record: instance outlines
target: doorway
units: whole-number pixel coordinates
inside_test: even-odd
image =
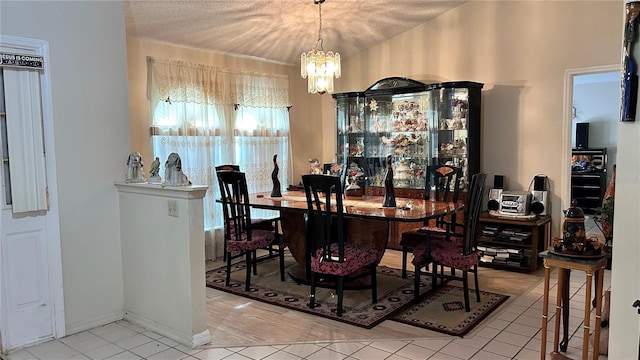
[[[583,122],[589,123],[590,133],[589,147],[607,148],[608,159],[607,168],[612,167],[615,162],[617,144],[617,122],[619,115],[619,93],[620,65],[611,65],[574,69],[570,69],[565,72],[564,92],[565,96],[564,103],[563,139],[563,164],[562,179],[561,204],[563,209],[569,208],[571,201],[571,160],[572,150],[575,145],[575,133],[576,123]],[[593,95],[591,90],[607,87],[611,89],[616,88],[615,93],[608,92],[607,96]],[[608,169],[609,177],[612,171]]]

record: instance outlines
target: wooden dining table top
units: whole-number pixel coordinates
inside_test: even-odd
[[[426,220],[439,216],[453,213],[463,209],[463,202],[449,202],[403,198],[396,198],[397,207],[382,207],[383,197],[365,195],[361,197],[348,197],[343,200],[343,204],[345,216],[375,219],[384,219],[392,221],[403,221],[412,222]],[[282,197],[271,197],[269,192],[250,194],[249,199],[250,205],[255,208],[307,212],[307,204],[305,191],[287,191],[282,193]]]

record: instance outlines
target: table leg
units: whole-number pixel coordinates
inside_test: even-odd
[[[550,269],[545,263],[544,266],[545,267],[544,284],[543,307],[542,320],[541,347],[540,360],[545,360],[546,354],[547,325],[548,313],[549,291],[549,287]]]
[[[560,351],[565,352],[567,351],[569,338],[569,311],[570,307],[569,305],[570,285],[570,281],[571,269],[559,269],[563,274],[562,303],[562,311],[563,333],[563,338],[560,344]]]
[[[568,330],[569,304],[570,269],[558,268],[558,277],[556,303],[555,321],[554,344],[554,352],[558,353],[559,351],[566,352],[568,344],[569,331]],[[562,320],[562,329],[563,336],[560,342],[560,324]]]
[[[590,318],[591,302],[590,296],[591,298],[592,283],[593,273],[587,271],[586,283],[585,306],[584,320],[583,329],[583,347],[582,360],[588,360],[589,344]]]
[[[601,267],[596,273],[597,282],[596,287],[596,305],[595,320],[594,341],[593,354],[592,356],[593,360],[597,360],[599,356],[599,343],[601,328],[601,321],[602,299],[603,285],[604,271],[604,267]]]

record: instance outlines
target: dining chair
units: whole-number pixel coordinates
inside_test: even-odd
[[[244,256],[246,263],[245,291],[250,291],[250,280],[252,269],[254,274],[257,274],[257,250],[267,248],[272,245],[278,246],[278,253],[280,264],[280,273],[281,281],[284,281],[284,251],[285,245],[277,230],[267,230],[254,228],[251,217],[249,198],[245,173],[238,171],[230,170],[226,171],[218,171],[217,176],[221,194],[223,213],[225,223],[224,238],[226,257],[226,286],[230,284],[231,263],[233,259]]]
[[[280,231],[280,217],[275,217],[273,218],[252,218],[252,228],[255,229],[275,231]],[[225,164],[216,166],[215,167],[216,174],[219,171],[241,171],[239,165],[235,164]],[[269,256],[268,258],[272,258],[280,254],[276,254],[272,244],[268,246]],[[226,261],[227,250],[226,249],[226,241],[223,246],[223,261]],[[282,236],[284,235],[280,234],[281,241],[284,241]],[[281,280],[284,281],[284,274]]]
[[[459,201],[460,180],[462,168],[448,165],[433,165],[427,167],[425,173],[426,178],[424,196],[424,200],[449,201],[455,202]],[[407,278],[407,259],[410,251],[420,244],[424,242],[426,236],[420,231],[421,227],[406,231],[401,234],[402,260],[402,270],[401,274],[402,278]],[[435,218],[435,227],[443,230],[456,232],[456,213],[447,216],[443,215]],[[423,228],[430,228],[428,220],[423,223]]]
[[[341,186],[344,191],[346,183],[347,169],[346,164],[332,163],[324,163],[323,166],[323,173],[328,175],[337,176],[340,178]]]
[[[459,280],[463,281],[465,310],[470,312],[468,274],[471,271],[474,275],[476,299],[480,303],[480,294],[477,267],[479,262],[479,254],[477,250],[477,226],[482,204],[486,179],[486,173],[478,173],[473,175],[470,182],[469,193],[465,207],[463,226],[463,231],[459,233],[442,229],[423,229],[419,230],[427,237],[425,241],[414,248],[412,262],[415,267],[414,288],[414,302],[419,303],[420,275],[429,274],[432,278],[432,288],[436,287],[438,277],[442,278],[441,283],[445,280]],[[454,269],[461,270],[462,275],[457,275],[452,271],[450,275],[437,271],[437,265],[442,265]],[[430,262],[432,271],[427,270]],[[425,271],[420,270],[424,267]]]
[[[346,238],[343,200],[343,191],[340,179],[334,176],[308,174],[302,176],[303,183],[306,195],[308,211],[306,215],[306,250],[309,263],[311,286],[309,307],[314,309],[317,283],[322,275],[335,277],[337,298],[336,316],[342,316],[344,286],[345,281],[368,275],[361,270],[369,268],[372,303],[377,303],[376,267],[379,261],[379,251],[368,246],[346,242]]]

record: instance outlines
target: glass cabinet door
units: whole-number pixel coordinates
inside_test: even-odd
[[[431,105],[433,109],[431,121],[437,130],[432,132],[432,153],[434,154],[433,165],[450,165],[461,167],[463,171],[461,182],[461,188],[466,189],[469,181],[468,166],[468,139],[469,125],[467,115],[467,111],[469,107],[469,91],[465,88],[439,88],[441,89],[432,90]]]
[[[365,147],[364,143],[365,131],[365,124],[363,98],[360,93],[345,93],[334,97],[336,101],[337,131],[338,132],[336,162],[347,165],[347,175],[349,176],[352,171],[357,172],[355,178],[365,178],[364,171]]]
[[[383,186],[383,180],[386,170],[386,157],[390,154],[393,158],[392,163],[394,171],[394,188],[424,188],[424,171],[429,161],[430,156],[428,119],[429,95],[428,91],[419,93],[384,95],[374,95],[365,97],[365,117],[369,123],[368,131],[365,140],[368,150],[367,154],[368,172],[367,186]]]

